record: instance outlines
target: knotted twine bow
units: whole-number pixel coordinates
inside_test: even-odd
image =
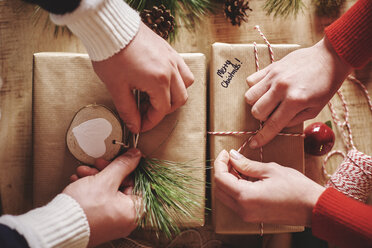
[[[256,133],[257,134],[263,127],[264,122],[260,121],[260,125],[258,130],[254,131],[219,131],[215,132],[215,131],[208,132],[208,134],[213,135],[251,135],[240,147],[238,150],[239,153],[244,149]],[[256,25],[255,28],[263,39],[268,47],[269,52],[271,61],[272,64],[274,61],[274,53],[272,49],[271,45],[265,36],[260,29],[258,25]],[[260,71],[259,64],[259,60],[258,55],[257,46],[256,42],[253,43],[254,47],[254,55],[255,59],[256,71]],[[281,132],[276,135],[291,137],[304,137],[304,133],[283,133]],[[239,179],[247,179],[239,173],[236,169],[232,167],[232,169],[235,173]],[[262,145],[259,149],[260,161],[261,162],[263,162],[263,149]],[[260,233],[261,237],[264,234],[263,223],[262,221],[260,224]]]
[[[349,109],[344,96],[340,90],[338,89],[337,94],[341,101],[344,114],[344,119],[343,123],[337,114],[331,102],[327,103],[331,112],[332,120],[338,128],[341,134],[341,137],[347,150],[347,156],[342,150],[334,150],[327,154],[322,164],[323,173],[330,178],[325,187],[333,187],[352,198],[353,198],[362,202],[366,202],[372,189],[372,157],[364,154],[358,151],[355,146],[349,119]],[[334,174],[330,176],[325,167],[329,158],[336,154],[340,155],[345,159],[338,167]],[[360,87],[367,101],[370,110],[372,113],[372,103],[367,88],[358,80],[352,76],[348,76],[348,79]]]

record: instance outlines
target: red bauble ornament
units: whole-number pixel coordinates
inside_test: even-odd
[[[329,152],[332,148],[334,144],[335,138],[334,132],[333,132],[331,128],[324,123],[320,122],[316,122],[311,124],[304,130],[305,136],[304,144],[305,152],[312,155],[319,156],[323,155]]]

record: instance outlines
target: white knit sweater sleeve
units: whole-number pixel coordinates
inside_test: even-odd
[[[138,13],[122,0],[81,0],[79,7],[72,12],[62,15],[51,14],[51,19],[55,24],[62,25],[67,25],[70,30],[78,37],[80,38],[86,48],[91,60],[96,61],[102,61],[114,55],[126,46],[133,38],[136,34],[140,25],[140,18]]]
[[[66,194],[59,194],[49,203],[46,206],[34,209],[22,215],[18,216],[5,215],[0,218],[0,223],[6,225],[17,232],[24,237],[31,248],[69,247],[74,248],[86,247],[88,245],[90,230],[86,216],[83,210],[75,200]]]

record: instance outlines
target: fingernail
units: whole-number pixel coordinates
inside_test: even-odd
[[[131,157],[136,157],[140,156],[141,152],[137,149],[133,148],[129,150],[125,153],[126,156]]]
[[[232,158],[238,160],[242,158],[243,157],[240,153],[233,149],[231,151],[230,149],[230,154]]]
[[[249,144],[249,147],[252,149],[254,149],[258,147],[258,142],[254,139],[253,138]]]

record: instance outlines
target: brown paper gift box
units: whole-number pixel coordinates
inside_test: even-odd
[[[251,114],[251,107],[245,103],[244,94],[248,88],[246,81],[247,77],[256,71],[256,69],[253,45],[247,44],[233,44],[214,43],[212,49],[212,61],[210,73],[210,101],[209,105],[210,115],[209,131],[254,131],[259,129],[259,122]],[[263,162],[276,162],[285,166],[291,167],[301,172],[304,171],[303,139],[299,137],[290,137],[278,136],[263,148]],[[260,233],[260,223],[245,223],[240,217],[214,197],[213,172],[212,174],[212,207],[213,221],[216,233],[231,234],[255,234]],[[238,149],[250,135],[230,136],[226,136],[210,135],[210,146],[211,160],[215,159],[221,150]],[[293,226],[276,225],[264,223],[263,233],[273,233],[303,231],[303,227]],[[276,61],[279,60],[287,54],[299,48],[299,45],[272,45]],[[267,45],[257,45],[260,68],[261,69],[270,64],[270,58]],[[260,161],[259,150],[251,150],[247,146],[242,152],[246,157]],[[281,132],[290,133],[301,133],[303,130],[303,124],[290,128],[286,128]]]
[[[46,203],[63,190],[69,182],[69,178],[74,172],[79,163],[69,152],[65,140],[66,132],[74,115],[80,108],[93,103],[102,104],[114,110],[110,95],[93,70],[88,56],[84,54],[60,53],[36,53],[34,58],[33,105],[33,154],[34,176],[34,206],[40,206]],[[150,131],[140,135],[139,147],[144,154],[152,153],[152,157],[156,158],[182,162],[191,161],[196,161],[192,176],[205,183],[206,137],[206,64],[204,54],[181,54],[195,76],[195,83],[188,88],[189,99],[186,104],[175,112],[167,116],[157,127]],[[201,209],[194,209],[197,220],[184,220],[183,226],[195,227],[204,225],[204,203],[205,187],[201,187],[197,193],[201,195]]]

